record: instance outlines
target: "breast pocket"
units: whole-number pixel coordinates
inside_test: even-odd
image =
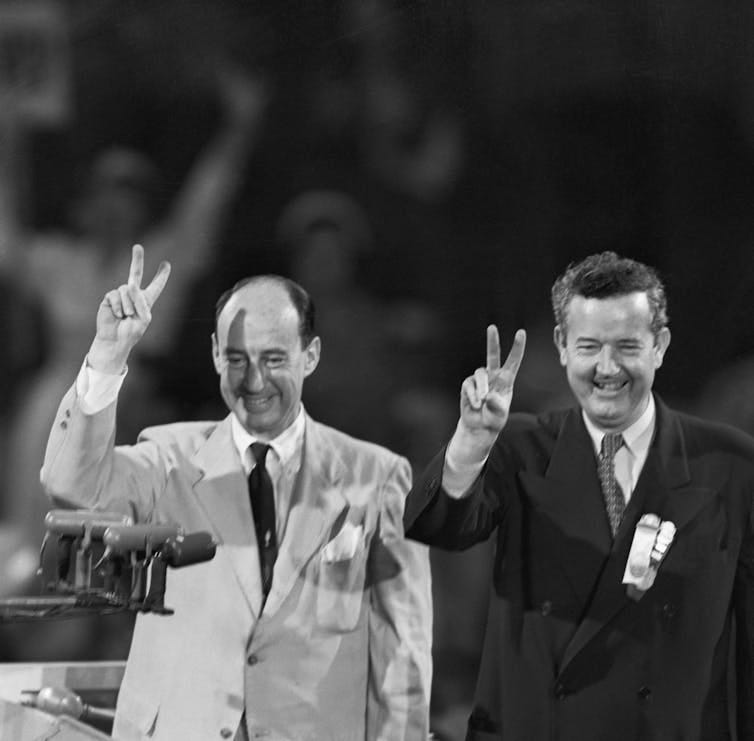
[[[354,630],[359,623],[364,595],[367,555],[366,549],[362,544],[350,557],[331,561],[326,558],[324,552],[320,553],[316,603],[317,622],[323,629],[340,632],[344,632]]]
[[[714,569],[726,558],[729,544],[729,526],[728,515],[721,497],[717,496],[712,498],[709,505],[703,509],[689,522],[679,529],[667,557],[673,555],[676,562],[682,565],[685,571],[692,572]]]

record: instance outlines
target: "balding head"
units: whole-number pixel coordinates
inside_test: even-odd
[[[273,274],[260,275],[248,277],[241,280],[221,295],[216,304],[215,311],[215,327],[216,331],[220,317],[227,303],[239,292],[248,286],[260,284],[271,284],[276,285],[286,292],[291,303],[297,312],[299,319],[299,331],[301,342],[303,347],[307,346],[315,336],[315,308],[310,296],[306,290],[297,283],[287,278]]]

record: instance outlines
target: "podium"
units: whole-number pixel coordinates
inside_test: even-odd
[[[164,601],[168,568],[180,568],[207,561],[214,557],[217,545],[208,531],[185,533],[175,524],[133,524],[130,517],[118,513],[61,509],[49,511],[45,519],[46,533],[40,556],[40,572],[47,595],[0,598],[0,622],[41,621],[59,618],[126,611],[170,615],[173,611]],[[126,662],[99,662],[0,663],[0,741],[82,741],[86,739],[108,739],[112,730],[115,705]]]
[[[72,691],[87,703],[114,707],[115,701],[125,667],[125,662],[52,662],[48,663],[0,663],[0,739],[5,741],[100,741],[109,739],[110,728],[101,722],[92,724],[64,715],[56,715],[22,704],[42,688],[53,687]]]

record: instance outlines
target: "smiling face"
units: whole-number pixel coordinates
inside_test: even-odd
[[[307,347],[303,347],[299,331],[299,315],[286,290],[273,280],[248,283],[231,296],[218,318],[216,333],[212,337],[214,366],[219,376],[221,393],[227,405],[248,432],[262,440],[269,441],[285,430],[295,419],[299,412],[304,379],[315,369],[319,359],[320,341],[315,337]]]
[[[639,418],[647,407],[656,369],[660,367],[670,340],[670,331],[665,327],[655,335],[650,328],[652,316],[646,292],[633,293],[606,298],[585,298],[580,295],[574,296],[568,305],[566,327],[556,326],[554,336],[561,364],[565,367],[569,384],[579,403],[591,421],[602,430],[619,432],[624,430]]]

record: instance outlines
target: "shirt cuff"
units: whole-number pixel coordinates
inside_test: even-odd
[[[469,494],[472,485],[481,472],[486,462],[486,456],[482,461],[473,463],[465,463],[455,460],[452,449],[452,445],[449,445],[445,454],[442,477],[442,487],[449,496],[454,499],[460,499]]]
[[[80,408],[84,415],[92,415],[104,409],[116,401],[127,372],[127,368],[123,373],[116,375],[101,372],[89,366],[87,360],[85,360],[76,379],[76,391]]]

